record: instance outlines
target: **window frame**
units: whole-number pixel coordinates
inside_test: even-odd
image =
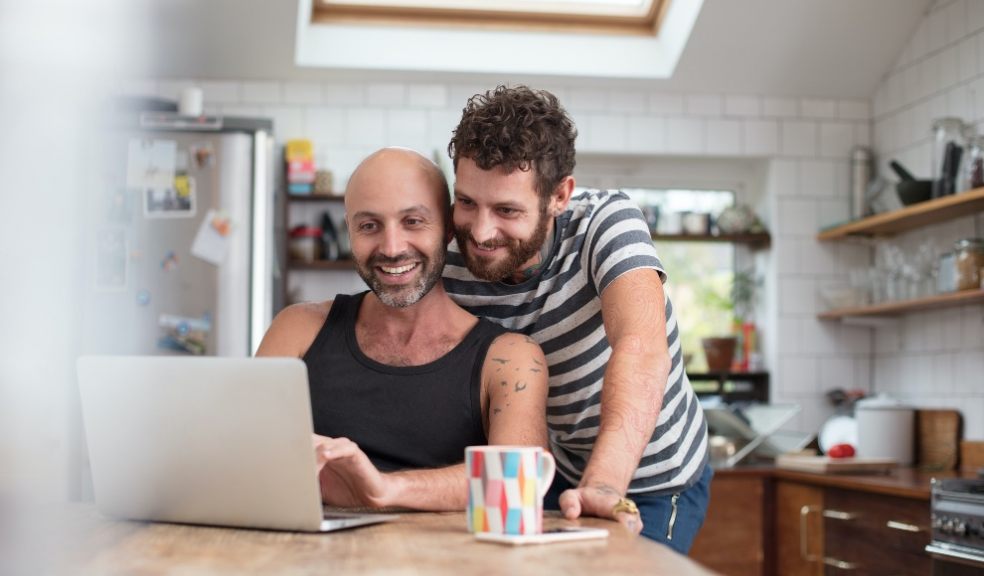
[[[656,36],[672,0],[647,0],[646,12],[634,13],[627,10],[599,10],[600,4],[577,2],[540,2],[541,6],[552,5],[549,9],[521,10],[517,2],[511,2],[504,8],[497,7],[503,3],[493,0],[475,0],[472,7],[457,0],[312,0],[311,23],[339,23],[404,26],[498,29],[527,31],[529,30],[638,36]]]

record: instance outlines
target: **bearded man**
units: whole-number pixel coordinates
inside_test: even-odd
[[[455,168],[453,221],[456,239],[450,247],[444,282],[450,297],[472,313],[528,335],[542,346],[549,368],[548,429],[558,471],[544,507],[559,507],[569,519],[584,514],[617,520],[632,530],[686,554],[705,516],[712,472],[707,463],[705,419],[683,366],[676,312],[662,287],[667,278],[639,207],[619,191],[586,191],[573,197],[576,127],[555,96],[546,91],[504,86],[469,99],[448,149]]]
[[[292,305],[278,314],[264,338],[257,355],[299,357],[307,364],[323,501],[329,505],[380,508],[397,507],[431,511],[464,509],[467,502],[467,476],[463,463],[465,446],[486,444],[547,445],[545,410],[547,373],[541,348],[529,339],[471,315],[449,299],[440,280],[451,235],[449,194],[446,180],[434,162],[408,149],[386,148],[365,158],[350,178],[345,195],[346,219],[357,272],[372,290],[352,296],[339,294],[333,301]]]

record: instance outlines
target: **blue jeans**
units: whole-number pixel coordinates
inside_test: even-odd
[[[627,495],[637,504],[643,524],[642,535],[655,541],[665,544],[681,554],[687,554],[704,520],[710,497],[710,485],[713,472],[710,465],[706,464],[699,480],[692,486],[677,494],[649,495],[644,493]],[[544,509],[559,510],[559,496],[563,491],[574,487],[568,481],[558,474],[555,478],[544,500]],[[676,498],[677,513],[671,528],[670,524],[674,498]]]

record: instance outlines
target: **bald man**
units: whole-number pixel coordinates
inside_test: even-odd
[[[388,148],[373,153],[361,163],[351,177],[345,195],[346,218],[357,272],[372,290],[351,296],[339,295],[332,301],[292,305],[276,316],[256,355],[298,357],[307,363],[322,497],[328,505],[381,508],[398,507],[430,511],[463,509],[468,499],[463,459],[465,446],[483,444],[548,445],[545,415],[547,375],[543,353],[536,342],[467,313],[447,296],[440,280],[451,235],[448,187],[443,174],[433,162],[411,150]]]

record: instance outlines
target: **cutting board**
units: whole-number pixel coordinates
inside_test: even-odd
[[[959,445],[962,434],[962,420],[960,412],[953,410],[925,410],[919,409],[917,413],[916,426],[916,462],[921,469],[934,471],[949,470],[956,468],[959,454]]]
[[[898,461],[893,458],[862,458],[858,457],[846,458],[832,458],[825,456],[820,456],[793,454],[778,455],[775,462],[777,467],[795,470],[828,474],[846,474],[885,473],[898,466]]]

